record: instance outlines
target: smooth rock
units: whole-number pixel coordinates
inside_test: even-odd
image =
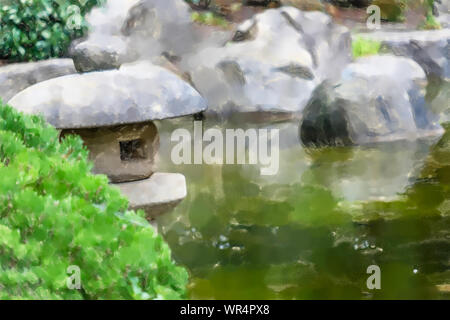
[[[52,59],[43,61],[35,62],[9,64],[0,68],[0,98],[5,102],[21,91],[34,84],[50,79],[66,75],[76,73],[76,71],[72,59]]]
[[[441,24],[441,27],[446,28],[450,28],[450,1],[448,0],[441,0],[439,1],[435,0],[434,3],[434,12],[437,17],[438,22]]]
[[[206,110],[206,102],[194,88],[173,73],[147,62],[139,62],[124,65],[118,70],[114,70],[70,75],[42,82],[26,89],[11,99],[9,104],[19,110],[31,114],[42,114],[47,121],[57,128],[64,129],[91,128],[143,122],[176,117],[198,113]]]
[[[442,129],[437,121],[437,117],[430,112],[424,98],[425,88],[427,83],[425,74],[419,65],[412,60],[407,58],[386,55],[361,58],[346,67],[342,72],[340,80],[334,83],[324,82],[316,89],[312,98],[305,109],[300,129],[301,141],[308,146],[323,146],[358,145],[376,142],[404,139],[413,139],[423,136],[441,133]]]
[[[69,51],[71,57],[73,57],[76,67],[79,72],[85,72],[115,69],[119,68],[122,63],[127,62],[131,62],[132,58],[128,56],[130,54],[127,41],[122,32],[122,27],[126,20],[129,10],[140,0],[107,0],[103,5],[94,8],[87,14],[86,19],[89,26],[88,38],[83,41],[75,40],[72,45]]]
[[[148,220],[152,220],[163,213],[169,211],[185,198],[187,194],[186,181],[184,175],[175,173],[159,173],[157,172],[147,179],[139,181],[116,184],[124,195],[129,199],[130,205],[130,209],[135,210],[143,209],[146,212]]]
[[[425,71],[428,75],[438,77],[442,79],[450,79],[450,67],[449,63],[450,57],[450,29],[442,29],[440,30],[408,31],[406,32],[390,32],[380,31],[369,33],[362,33],[354,36],[379,41],[397,55],[408,57],[416,61]]]
[[[126,42],[121,37],[115,36],[108,37],[98,37],[98,39],[92,38],[78,44],[70,51],[77,71],[82,72],[88,72],[100,70],[117,69],[124,63],[134,60],[132,56],[128,51]]]
[[[298,113],[302,111],[315,87],[325,78],[332,78],[340,74],[340,70],[351,60],[350,34],[346,28],[333,24],[329,16],[320,12],[303,12],[293,7],[282,7],[280,8],[267,10],[242,23],[237,29],[231,41],[222,47],[207,48],[183,62],[183,68],[191,72],[192,81],[213,108],[209,111],[227,116],[234,112],[245,113]]]

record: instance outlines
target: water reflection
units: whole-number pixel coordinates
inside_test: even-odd
[[[209,166],[205,165],[173,166],[170,161],[170,127],[162,128],[160,170],[183,172],[187,176],[189,195],[173,212],[161,217],[159,221],[160,231],[171,246],[175,259],[191,271],[190,298],[222,299],[401,298],[449,298],[444,285],[450,283],[450,220],[449,216],[450,130],[437,142],[430,140],[384,144],[355,148],[305,150],[298,144],[296,123],[274,125],[281,129],[280,173],[276,176],[260,176],[258,168],[246,165]],[[367,267],[373,264],[380,265],[382,274],[382,289],[374,291],[366,288]],[[189,127],[191,123],[185,122],[180,124]]]

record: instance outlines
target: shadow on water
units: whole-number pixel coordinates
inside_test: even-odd
[[[194,299],[302,299],[449,298],[450,286],[450,125],[439,141],[400,142],[363,147],[314,150],[303,150],[295,136],[298,131],[296,125],[279,124],[281,145],[279,175],[271,177],[260,177],[258,167],[246,165],[173,165],[170,160],[170,129],[162,131],[162,150],[159,165],[161,170],[185,173],[188,185],[188,197],[172,212],[158,219],[159,230],[171,247],[175,259],[190,270],[191,280],[189,287],[190,297]],[[381,290],[369,290],[366,285],[367,267],[375,264],[381,268]]]

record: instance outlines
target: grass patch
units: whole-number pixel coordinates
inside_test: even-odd
[[[356,58],[364,56],[375,55],[379,53],[380,51],[381,46],[381,42],[374,40],[366,39],[361,37],[357,37],[352,43],[352,53],[354,58]]]
[[[229,23],[227,20],[220,16],[209,11],[207,12],[193,12],[191,16],[191,20],[194,22],[201,24],[213,26],[218,26],[224,28],[225,28],[229,27]]]

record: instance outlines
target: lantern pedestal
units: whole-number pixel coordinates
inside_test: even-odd
[[[145,211],[147,220],[152,220],[173,208],[186,197],[187,193],[186,182],[184,175],[176,173],[160,173],[156,172],[148,178],[143,180],[116,184],[124,195],[129,199],[130,205],[130,209],[135,210],[141,209]]]

